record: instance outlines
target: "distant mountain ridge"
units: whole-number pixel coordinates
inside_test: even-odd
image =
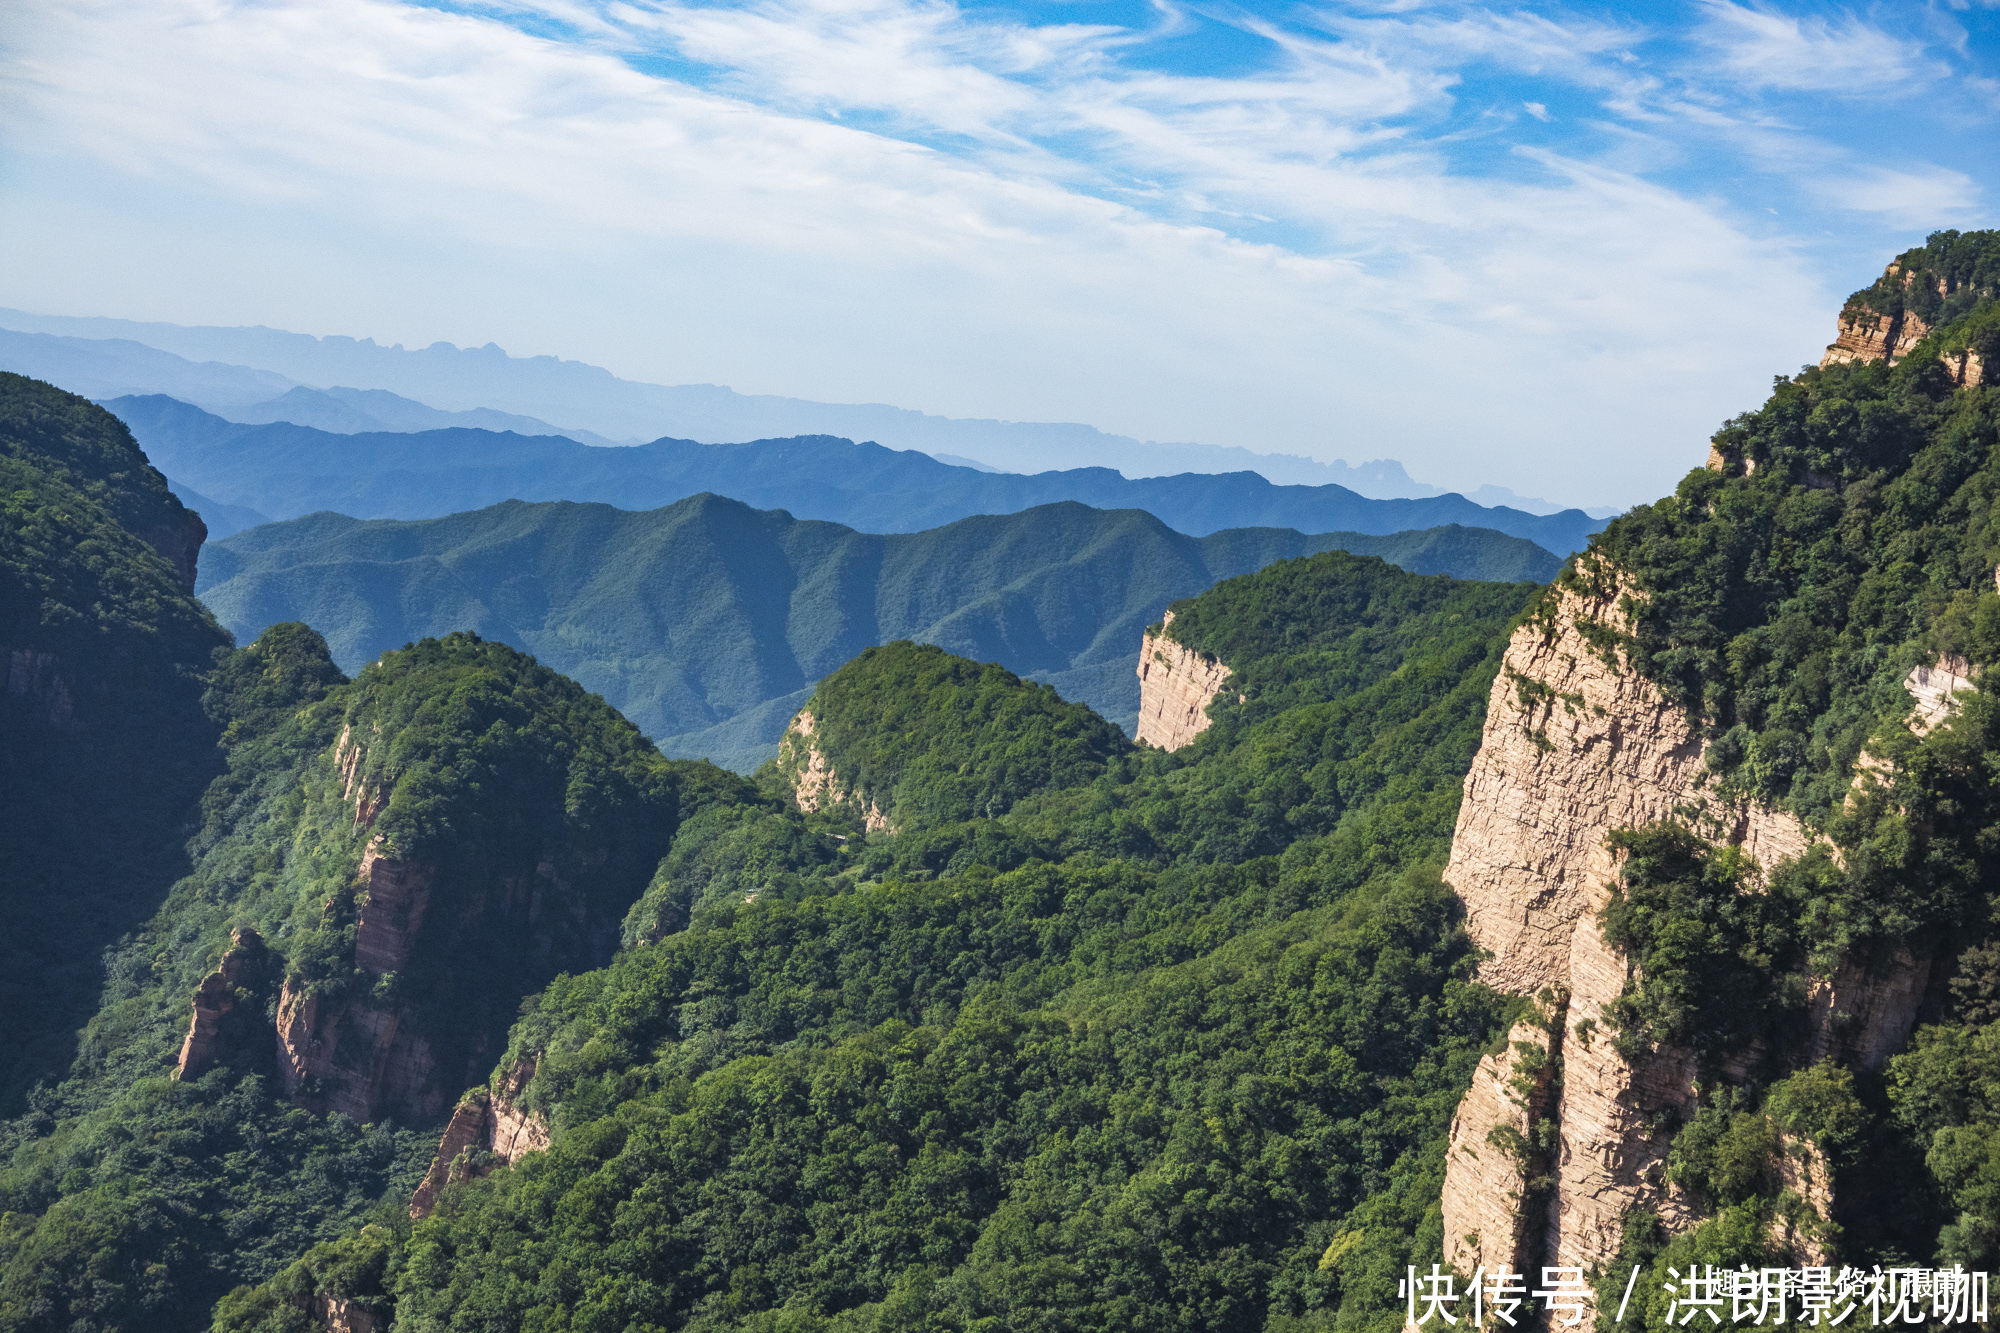
[[[1417,500],[1370,500],[1340,486],[1280,487],[1252,472],[1132,479],[1101,467],[1023,476],[948,465],[923,454],[819,435],[721,446],[667,439],[628,448],[597,448],[561,438],[461,429],[412,433],[338,434],[287,424],[235,424],[169,397],[115,399],[105,405],[129,425],[148,454],[175,481],[217,501],[283,520],[326,509],[362,518],[424,518],[477,509],[508,499],[598,501],[629,509],[656,508],[704,491],[872,532],[913,532],[977,514],[1010,513],[1067,499],[1104,509],[1143,508],[1174,529],[1197,537],[1235,526],[1383,534],[1451,525],[1488,528],[1530,541],[1560,556],[1580,548],[1604,524],[1575,509],[1549,516],[1479,506],[1456,495]]]
[[[467,629],[522,649],[601,694],[675,756],[706,757],[746,771],[767,757],[813,683],[866,647],[899,639],[921,640],[1047,683],[1131,730],[1139,703],[1134,653],[1143,629],[1173,601],[1278,560],[1336,549],[1383,557],[1415,572],[1544,582],[1559,562],[1532,544],[1488,531],[1454,528],[1382,536],[1248,529],[1189,538],[1140,510],[1101,511],[1068,501],[1006,516],[977,516],[915,535],[872,535],[704,494],[646,513],[593,504],[507,502],[480,511],[415,522],[365,521],[327,512],[254,529],[204,549],[200,593],[244,642],[272,624],[301,619],[322,629],[338,662],[353,670],[408,641]]]
[[[477,349],[440,342],[419,350],[342,337],[319,338],[270,328],[200,328],[112,319],[47,316],[0,308],[0,341],[0,366],[75,388],[93,399],[163,392],[240,422],[287,420],[334,430],[431,428],[458,425],[561,434],[595,443],[675,437],[711,442],[826,434],[975,460],[997,470],[1027,473],[1083,466],[1107,466],[1131,476],[1251,470],[1278,484],[1342,485],[1372,498],[1422,498],[1448,492],[1414,479],[1393,458],[1350,464],[1232,447],[1137,440],[1078,424],[946,418],[881,404],[834,404],[770,395],[750,395],[712,384],[656,385],[624,380],[599,367],[552,357],[513,357],[491,343]],[[486,419],[342,425],[326,410],[270,414],[271,401],[296,383],[343,395],[389,391],[413,408],[450,417],[476,411],[557,424],[545,431]],[[1560,508],[1489,484],[1470,492],[1477,502],[1551,514]],[[157,353],[142,364],[129,350],[140,345]],[[241,372],[242,384],[230,384],[229,371]]]

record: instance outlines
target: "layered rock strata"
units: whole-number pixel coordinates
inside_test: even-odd
[[[838,775],[815,739],[816,720],[810,710],[802,710],[790,723],[780,743],[778,761],[781,768],[794,770],[793,795],[797,808],[807,813],[837,806],[847,806],[857,811],[867,832],[895,831],[887,814],[872,801],[859,798]]]
[[[1822,366],[1858,361],[1885,360],[1892,365],[1916,347],[1930,331],[1930,327],[1918,316],[1908,310],[1892,316],[1884,316],[1863,305],[1851,305],[1840,315],[1837,339],[1827,347],[1820,362]]]
[[[1857,298],[1849,302],[1839,317],[1836,340],[1827,347],[1819,364],[1823,367],[1847,362],[1883,360],[1892,366],[1912,351],[1932,332],[1932,326],[1916,313],[1906,308],[1893,315],[1882,315]],[[1942,354],[1941,362],[1957,387],[1974,387],[1986,382],[1982,355],[1978,350],[1963,349]],[[1885,271],[1884,280],[1893,283],[1898,279],[1906,293],[1919,281],[1919,273],[1904,272],[1899,264],[1891,263]],[[1935,289],[1939,297],[1952,296],[1953,288],[1943,277],[1934,277]]]
[[[1556,1067],[1548,1026],[1526,1022],[1515,1025],[1501,1051],[1483,1056],[1468,1092],[1453,1117],[1449,1133],[1443,1210],[1447,1258],[1465,1272],[1511,1266],[1517,1271],[1528,1271],[1533,1213],[1525,1194],[1547,1151],[1534,1140],[1541,1125],[1548,1123]]]
[[[193,995],[191,1024],[176,1061],[175,1079],[193,1080],[213,1064],[224,1019],[237,1007],[239,991],[249,979],[248,973],[265,957],[265,944],[256,930],[242,927],[232,932],[232,944],[219,961],[217,969],[204,977]]]
[[[1173,622],[1173,612],[1167,611],[1160,633],[1145,633],[1137,670],[1142,689],[1136,734],[1137,740],[1172,751],[1190,743],[1212,724],[1207,707],[1220,694],[1230,674],[1230,668],[1218,660],[1185,647],[1167,636],[1164,629]]]
[[[546,1150],[551,1140],[548,1124],[538,1115],[520,1109],[517,1100],[536,1068],[533,1062],[517,1062],[510,1066],[489,1090],[476,1091],[460,1103],[448,1125],[427,1174],[414,1193],[408,1211],[413,1219],[422,1219],[435,1209],[438,1197],[446,1186],[482,1174],[498,1165],[510,1165],[529,1152]],[[490,1155],[483,1160],[473,1155],[481,1153]]]
[[[1789,813],[1720,800],[1709,790],[1697,723],[1631,668],[1603,631],[1628,628],[1615,582],[1604,596],[1558,593],[1552,613],[1515,632],[1493,688],[1482,745],[1468,776],[1445,877],[1466,905],[1468,932],[1484,952],[1481,979],[1508,993],[1565,997],[1547,1052],[1561,1073],[1544,1112],[1502,1095],[1513,1071],[1489,1056],[1455,1119],[1445,1189],[1446,1259],[1469,1273],[1482,1263],[1596,1265],[1616,1254],[1627,1209],[1650,1208],[1676,1231],[1698,1220],[1687,1199],[1665,1180],[1666,1126],[1696,1110],[1695,1063],[1689,1052],[1661,1048],[1630,1061],[1618,1053],[1604,1009],[1627,985],[1629,963],[1605,942],[1596,922],[1618,869],[1605,841],[1610,832],[1679,817],[1715,843],[1740,846],[1766,870],[1807,850],[1808,834]],[[1906,957],[1883,972],[1852,966],[1817,984],[1811,999],[1810,1055],[1877,1065],[1909,1037],[1925,987],[1926,968]],[[1549,1144],[1552,1187],[1545,1202],[1523,1195],[1525,1169],[1512,1173],[1481,1146],[1495,1135]]]

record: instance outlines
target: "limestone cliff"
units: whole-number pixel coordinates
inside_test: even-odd
[[[1173,611],[1167,612],[1159,634],[1148,632],[1143,639],[1137,671],[1142,689],[1136,739],[1169,751],[1189,744],[1211,724],[1207,706],[1218,696],[1230,674],[1230,668],[1218,660],[1187,648],[1166,635],[1165,628],[1173,622]]]
[[[1626,986],[1629,964],[1605,942],[1597,922],[1617,870],[1606,835],[1673,817],[1688,819],[1713,843],[1738,845],[1766,870],[1807,850],[1809,835],[1789,813],[1720,800],[1708,787],[1697,723],[1630,667],[1602,630],[1625,628],[1628,603],[1613,571],[1596,570],[1602,595],[1559,591],[1548,614],[1515,631],[1493,688],[1482,744],[1467,778],[1445,878],[1465,903],[1468,932],[1487,955],[1480,977],[1503,992],[1540,996],[1556,1011],[1546,1055],[1560,1072],[1546,1105],[1509,1092],[1518,1081],[1517,1054],[1487,1057],[1455,1119],[1443,1198],[1446,1259],[1468,1272],[1483,1263],[1594,1265],[1616,1254],[1626,1209],[1648,1207],[1676,1230],[1697,1220],[1688,1201],[1665,1179],[1666,1125],[1696,1110],[1695,1064],[1690,1052],[1661,1048],[1629,1061],[1616,1048],[1604,1009]],[[1926,968],[1906,957],[1882,976],[1855,965],[1815,985],[1807,1060],[1828,1055],[1876,1066],[1909,1036],[1925,986]],[[1528,1160],[1504,1161],[1487,1145],[1496,1139],[1546,1147],[1547,1196],[1527,1197]]]
[[[477,1090],[460,1103],[446,1129],[425,1179],[417,1187],[408,1209],[412,1219],[421,1219],[434,1210],[440,1192],[448,1185],[480,1175],[498,1165],[510,1165],[529,1152],[546,1150],[551,1141],[549,1126],[538,1114],[523,1110],[516,1102],[535,1070],[534,1061],[518,1061],[510,1065],[488,1089]]]
[[[848,806],[857,812],[867,832],[895,831],[887,814],[872,800],[863,800],[835,770],[815,738],[816,719],[810,711],[802,710],[791,722],[780,742],[778,760],[781,769],[793,772],[793,797],[798,808],[807,813],[836,806]]]

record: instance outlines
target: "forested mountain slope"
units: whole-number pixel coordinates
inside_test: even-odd
[[[1046,682],[1130,729],[1139,703],[1133,663],[1141,631],[1169,602],[1278,559],[1334,548],[1376,555],[1425,573],[1542,582],[1555,574],[1555,559],[1529,543],[1489,531],[1450,528],[1382,537],[1248,529],[1191,539],[1141,511],[1097,511],[1072,503],[966,520],[927,532],[882,537],[702,495],[658,511],[634,513],[599,505],[510,503],[437,520],[364,522],[329,513],[255,529],[207,549],[200,594],[241,639],[275,623],[300,619],[324,632],[339,663],[351,670],[411,640],[464,629],[517,646],[603,695],[671,753],[710,758],[748,771],[769,757],[804,688],[870,645],[901,638],[920,639]]]
[[[1496,529],[1566,556],[1603,525],[1577,509],[1543,517],[1504,507],[1485,508],[1456,495],[1375,501],[1338,485],[1276,486],[1252,471],[1129,479],[1108,468],[1086,468],[1021,475],[948,465],[926,455],[820,435],[711,446],[672,438],[629,448],[598,448],[557,437],[462,429],[401,433],[336,434],[284,423],[250,426],[226,421],[169,397],[123,397],[110,403],[164,473],[207,496],[284,520],[324,509],[367,518],[421,518],[475,509],[510,499],[596,501],[631,508],[655,508],[705,491],[873,532],[913,532],[977,514],[1003,514],[1067,499],[1106,509],[1143,508],[1176,530],[1199,536],[1227,528],[1252,526],[1384,534],[1451,524]]]
[[[213,772],[214,727],[201,711],[202,675],[227,636],[193,594],[202,524],[173,497],[120,422],[90,404],[35,381],[0,374],[0,830],[0,900],[9,926],[0,935],[0,1011],[8,1015],[8,1040],[0,1055],[0,1115],[17,1114],[28,1086],[67,1065],[70,1040],[95,1007],[100,953],[145,916],[185,864],[177,846],[186,808]]]
[[[1460,980],[1471,960],[1437,872],[1506,625],[1533,589],[1428,579],[1334,552],[1231,581],[1179,608],[1243,658],[1244,700],[1219,704],[1217,726],[1186,754],[1131,750],[1118,733],[1034,685],[915,644],[872,649],[822,682],[800,719],[814,750],[761,775],[783,808],[717,807],[689,822],[627,926],[628,948],[609,969],[556,982],[516,1028],[491,1090],[553,1127],[553,1147],[488,1175],[475,1152],[421,1221],[393,1220],[313,1253],[277,1281],[224,1302],[219,1329],[271,1329],[317,1297],[401,1326],[722,1329],[1397,1327],[1401,1267],[1437,1253],[1437,1184],[1448,1110],[1506,1014],[1492,996]],[[1318,613],[1276,642],[1252,628],[1274,605]],[[893,812],[895,833],[864,834],[870,804]]]
[[[521,995],[560,972],[609,959],[630,904],[641,894],[682,821],[714,801],[753,800],[741,782],[707,766],[668,762],[595,696],[506,647],[463,635],[402,650],[346,682],[317,634],[290,624],[222,658],[191,705],[219,724],[223,768],[195,807],[175,812],[193,819],[184,874],[142,919],[104,951],[99,1005],[73,1046],[67,1077],[36,1088],[28,1113],[0,1130],[0,1323],[9,1329],[195,1327],[224,1290],[267,1274],[316,1240],[365,1215],[384,1195],[408,1197],[436,1139],[437,1126],[501,1050]],[[51,830],[19,829],[10,840],[45,848]],[[83,798],[83,812],[100,819],[116,816],[110,805]],[[160,840],[171,847],[191,831],[171,826]]]
[[[869,835],[848,804],[773,766],[754,785],[707,765],[665,760],[601,700],[514,650],[464,634],[416,642],[345,678],[311,628],[285,623],[233,652],[166,561],[110,520],[72,545],[91,571],[132,570],[171,680],[148,725],[181,728],[176,787],[158,791],[160,868],[115,937],[98,939],[95,1014],[0,1137],[0,1325],[27,1330],[197,1330],[214,1315],[222,1326],[300,1329],[390,1312],[416,1325],[506,1327],[549,1313],[666,1327],[889,1326],[904,1323],[1182,1327],[1395,1315],[1394,1274],[1437,1248],[1435,1194],[1444,1119],[1506,1009],[1463,977],[1467,949],[1436,871],[1506,625],[1534,588],[1422,577],[1337,551],[1277,565],[1180,606],[1241,605],[1252,621],[1277,604],[1317,608],[1285,641],[1201,644],[1244,653],[1244,690],[1191,752],[1137,751],[1106,721],[1013,674],[905,642],[874,649],[822,683],[806,711],[825,717],[822,777],[891,800],[898,831]],[[121,515],[138,527],[179,512],[107,416],[41,385],[14,416],[70,413],[70,426],[33,437],[56,516]],[[46,577],[70,568],[17,514],[8,591],[55,635],[134,601]],[[71,824],[10,826],[9,849],[53,860],[79,819],[115,830],[126,778],[98,767]],[[470,1130],[429,1176],[415,1223],[410,1202],[448,1119]],[[91,911],[132,887],[70,879],[64,885]],[[452,1100],[496,1071],[465,1115]]]

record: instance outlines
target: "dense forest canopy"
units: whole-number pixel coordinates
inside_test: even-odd
[[[396,1330],[1032,1330],[1400,1328],[1399,1276],[1440,1259],[1447,1128],[1478,1062],[1541,1003],[1487,990],[1442,866],[1509,635],[1552,634],[1561,605],[1617,606],[1589,636],[1610,670],[1634,673],[1701,728],[1707,795],[1663,823],[1613,833],[1616,877],[1598,926],[1630,968],[1603,1035],[1622,1053],[1683,1050],[1698,1070],[1699,1104],[1670,1122],[1665,1170],[1695,1225],[1630,1213],[1619,1263],[1593,1275],[1607,1312],[1630,1262],[1650,1266],[1635,1318],[1665,1328],[1664,1275],[1692,1264],[1789,1264],[1801,1233],[1839,1262],[1993,1265],[2000,1232],[2000,941],[1993,912],[2000,831],[2000,400],[1945,355],[1991,356],[1997,233],[1939,233],[1857,301],[1884,315],[1901,299],[1929,328],[1907,357],[1805,369],[1716,435],[1716,464],[1611,525],[1551,588],[1420,576],[1338,550],[1281,562],[1176,603],[1162,634],[1228,667],[1207,731],[1176,753],[1131,744],[1102,716],[1006,669],[904,641],[865,650],[817,684],[786,757],[748,779],[661,755],[605,702],[520,652],[467,633],[419,640],[346,677],[314,628],[287,622],[234,649],[136,529],[157,488],[110,426],[44,385],[8,389],[62,428],[8,455],[7,570],[24,585],[64,540],[89,553],[8,612],[21,643],[84,632],[133,638],[131,707],[171,717],[184,823],[106,823],[110,861],[143,870],[120,900],[104,878],[72,881],[120,906],[63,974],[80,1039],[57,1069],[52,1017],[0,1134],[0,1322],[12,1329],[308,1331],[331,1307]],[[438,1057],[366,1117],[327,1111],[272,1038],[312,1002],[357,1030],[392,1026]],[[1831,975],[1883,975],[1934,959],[1915,1037],[1880,1068],[1810,1058],[1800,1042],[1806,998]],[[155,759],[91,744],[9,695],[4,780],[31,795],[39,753],[74,793]],[[509,1165],[474,1145],[414,1220],[409,1205],[458,1092],[547,1128],[549,1144]],[[405,967],[367,966],[358,943],[383,863],[429,894]],[[1793,812],[1821,843],[1784,865],[1757,866],[1713,826],[1742,800]],[[171,1078],[196,987],[233,953],[243,965],[209,1064]],[[1915,667],[1973,681],[1948,719],[1908,726]],[[50,841],[10,847],[9,894],[62,872]],[[1832,1173],[1834,1210],[1823,1226],[1794,1187],[1808,1155]]]
[[[605,705],[511,650],[463,634],[390,652],[348,681],[313,630],[288,623],[213,661],[200,717],[219,756],[179,881],[109,956],[111,981],[67,1079],[47,1081],[7,1131],[0,1306],[20,1328],[201,1327],[213,1302],[223,1327],[301,1327],[314,1294],[339,1296],[417,1327],[563,1320],[684,1327],[1095,1326],[1394,1322],[1400,1267],[1435,1252],[1439,1135],[1508,1005],[1472,983],[1453,898],[1436,879],[1505,629],[1535,590],[1415,576],[1343,554],[1298,561],[1177,606],[1195,624],[1214,599],[1315,599],[1286,585],[1353,585],[1321,639],[1241,649],[1250,698],[1189,753],[1137,752],[1103,719],[1007,672],[906,643],[868,653],[824,682],[818,700],[831,762],[896,808],[904,831],[869,836],[848,806],[802,815],[776,766],[754,783],[656,755]],[[289,995],[357,1016],[400,1011],[441,1048],[478,1051],[478,1025],[507,1015],[565,965],[478,1069],[534,1069],[518,1103],[554,1127],[552,1151],[447,1190],[436,1213],[412,1224],[405,1205],[440,1128],[417,1107],[363,1124],[286,1098],[269,1033]],[[434,867],[431,908],[407,969],[378,975],[356,961],[369,854]],[[196,985],[246,926],[268,949],[200,1076],[169,1078]],[[527,862],[572,869],[574,928],[523,952],[477,888]],[[1346,673],[1329,688],[1297,686],[1322,656]]]

